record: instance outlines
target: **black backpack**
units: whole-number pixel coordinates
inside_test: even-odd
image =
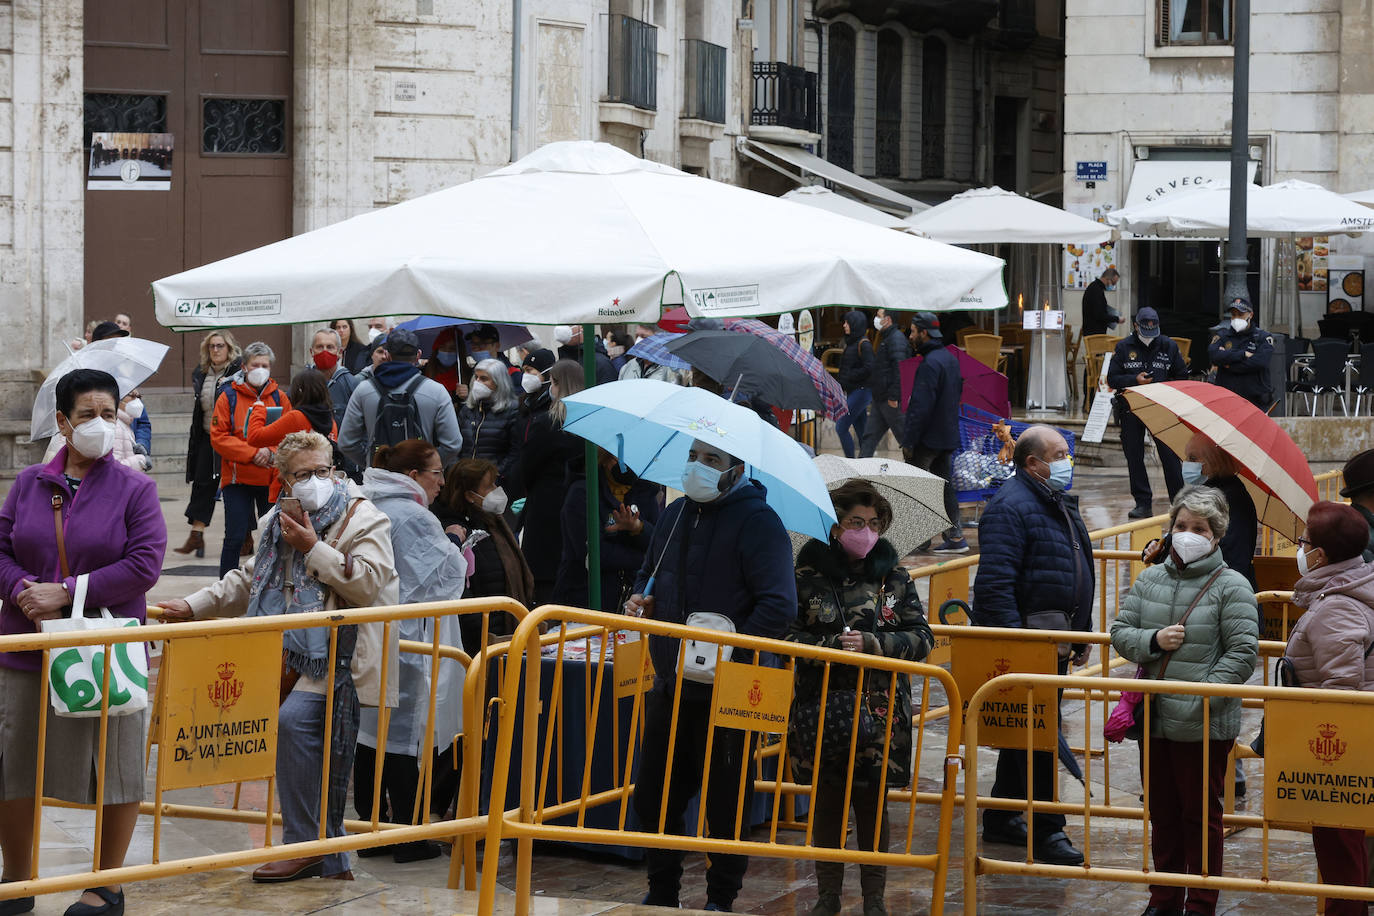
[[[375,378],[371,380],[379,394],[378,407],[372,433],[371,449],[374,453],[378,447],[395,445],[410,439],[425,439],[420,416],[414,396],[414,392],[424,380],[424,376],[417,373],[408,383],[393,389],[384,388]]]

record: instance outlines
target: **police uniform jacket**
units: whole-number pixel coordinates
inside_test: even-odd
[[[1238,333],[1227,323],[1213,330],[1208,349],[1210,359],[1216,370],[1215,383],[1245,398],[1265,410],[1273,400],[1269,372],[1274,340],[1268,332],[1253,325]]]
[[[1118,393],[1114,402],[1118,409],[1124,409],[1124,399],[1120,396],[1124,389],[1137,385],[1137,376],[1142,372],[1151,375],[1155,382],[1186,379],[1188,375],[1188,367],[1176,342],[1162,333],[1151,341],[1144,341],[1135,333],[1131,333],[1117,344],[1109,363],[1107,375],[1108,384]]]

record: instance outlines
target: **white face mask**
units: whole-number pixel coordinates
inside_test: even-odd
[[[368,342],[370,343],[374,342],[377,338],[383,334],[382,330],[374,327],[368,329]]]
[[[1206,556],[1212,551],[1213,543],[1211,539],[1193,532],[1175,532],[1172,536],[1172,549],[1180,566],[1186,566]]]
[[[720,497],[722,493],[720,486],[721,477],[725,472],[712,468],[697,461],[690,461],[685,465],[682,477],[682,490],[687,497],[699,503],[711,502]]]
[[[137,420],[142,416],[145,410],[143,402],[136,398],[129,401],[125,406],[125,410],[132,420]]]
[[[493,392],[492,388],[480,381],[474,380],[470,386],[471,397],[476,401],[480,401],[490,397]]]
[[[1296,555],[1296,560],[1297,566],[1300,576],[1307,576],[1311,571],[1308,564],[1307,553],[1306,548],[1300,548]]]
[[[261,388],[266,384],[270,377],[270,369],[263,367],[257,367],[249,370],[246,374],[246,379],[249,385],[255,388]]]
[[[1248,327],[1249,323],[1247,319],[1239,317],[1236,317],[1231,320],[1230,324],[1233,330],[1238,333],[1243,331]]]
[[[534,394],[540,390],[543,386],[543,382],[541,376],[533,373],[523,373],[521,384],[523,390],[528,394]]]
[[[624,354],[625,348],[620,346],[608,345],[607,348],[607,354],[612,359],[617,358]]]
[[[493,515],[502,515],[506,510],[508,503],[508,498],[503,488],[497,487],[483,497],[482,504],[483,511]]]
[[[77,452],[90,459],[99,459],[110,453],[113,447],[116,430],[116,423],[95,417],[73,428],[69,441],[71,445]]]
[[[330,479],[322,479],[313,476],[304,481],[294,483],[289,494],[299,500],[302,508],[307,512],[315,512],[329,502],[334,492],[334,481]]]

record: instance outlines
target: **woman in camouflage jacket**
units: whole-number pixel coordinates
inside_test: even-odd
[[[881,537],[893,521],[890,503],[866,480],[852,480],[831,492],[839,524],[832,527],[829,543],[811,539],[803,548],[797,560],[798,613],[787,639],[811,645],[917,661],[926,657],[934,641],[914,585],[890,543]],[[819,769],[813,766],[824,665],[799,659],[796,666],[794,699],[788,735],[788,754],[794,780],[815,784],[812,833],[817,845],[838,848],[844,844],[848,814],[844,806],[849,740],[858,668],[841,665],[831,666],[826,705],[827,732],[843,724],[842,759],[834,754],[835,741],[824,742]],[[863,677],[867,725],[856,742],[850,802],[855,812],[859,848],[874,849],[875,826],[879,850],[886,850],[889,835],[882,790],[907,786],[912,769],[911,688],[908,677],[899,675],[894,693],[890,673],[872,670]],[[812,916],[840,913],[843,863],[816,862],[819,899]],[[865,916],[884,913],[885,866],[860,866]],[[881,767],[891,719],[886,782]]]

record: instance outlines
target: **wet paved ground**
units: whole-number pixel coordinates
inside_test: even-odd
[[[328,912],[365,914],[474,913],[476,896],[446,890],[448,858],[400,865],[385,857],[354,859],[355,883],[309,880],[281,886],[253,885],[245,868],[130,885],[128,913],[282,914]],[[630,905],[644,895],[643,866],[554,846],[542,846],[536,850],[533,872],[536,914],[642,914],[662,911]],[[978,883],[978,912],[990,914],[1131,914],[1143,910],[1148,895],[1144,888],[1079,880],[985,876]],[[807,913],[814,902],[814,876],[810,862],[754,858],[735,910],[760,914]],[[43,875],[68,873],[89,867],[93,817],[82,810],[46,809],[42,848]],[[163,855],[192,856],[261,846],[262,827],[169,818],[164,829]],[[1090,529],[1122,523],[1131,504],[1123,468],[1080,468],[1074,484]],[[1088,772],[1094,799],[1133,805],[1140,789],[1134,744],[1109,751],[1110,776],[1099,757]],[[214,578],[220,537],[217,525],[209,533],[205,560],[168,553],[163,578],[150,600],[183,595]],[[1140,824],[1094,817],[1091,847],[1095,864],[1140,867]],[[1269,836],[1270,877],[1315,881],[1316,869],[1307,835],[1275,832]],[[891,869],[888,878],[887,907],[892,914],[930,913],[931,874],[913,869]],[[1312,899],[1223,891],[1218,913],[1314,913]],[[1258,875],[1262,838],[1257,828],[1230,836],[1226,848],[1229,874]],[[162,494],[172,547],[184,539],[184,487]],[[684,881],[683,904],[704,905],[704,858],[689,854]],[[231,787],[168,793],[167,801],[227,806],[233,797]],[[937,791],[943,740],[926,749],[919,767],[920,789]],[[151,861],[151,818],[140,821],[128,864]],[[958,866],[950,871],[945,911],[961,913],[966,892]],[[1083,746],[1082,704],[1065,703],[1064,716],[1071,744]],[[60,915],[76,895],[60,894],[39,899],[35,913]],[[934,810],[921,806],[913,830],[921,851],[921,837],[934,837]],[[857,868],[847,868],[845,911],[860,907]],[[514,884],[513,863],[508,849],[502,855],[500,873],[505,896]],[[908,819],[906,807],[892,805],[893,838],[905,836]],[[1260,761],[1250,761],[1250,805],[1258,812]],[[1060,778],[1063,800],[1082,800],[1082,787],[1069,776]],[[980,785],[990,786],[994,753],[980,754]],[[244,807],[261,807],[262,786],[245,786]],[[1084,848],[1082,817],[1069,816],[1069,836]],[[962,850],[962,816],[956,812],[952,848],[957,861]],[[1016,849],[990,845],[985,853],[1014,860]],[[1244,738],[1258,728],[1258,712],[1248,712]],[[509,896],[504,897],[497,912],[508,912]],[[976,528],[967,531],[976,550]],[[1157,512],[1166,509],[1162,497],[1156,500]],[[930,735],[944,737],[937,724]]]

